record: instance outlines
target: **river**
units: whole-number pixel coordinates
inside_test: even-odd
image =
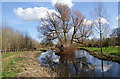
[[[116,63],[116,62],[101,60],[91,55],[86,51],[78,49],[76,49],[73,54],[67,55],[63,54],[65,55],[58,56],[58,59],[60,56],[59,62],[57,58],[57,63],[50,62],[48,63],[53,70],[56,71],[60,78],[61,77],[120,77],[120,64]],[[41,55],[38,58],[39,61]],[[40,63],[41,65],[44,63]]]

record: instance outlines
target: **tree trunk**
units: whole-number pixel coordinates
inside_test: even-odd
[[[64,43],[68,42],[67,41],[66,36],[66,32],[64,32]],[[65,30],[64,29],[64,31],[65,31]]]
[[[5,52],[4,53],[8,52],[7,51],[5,47]]]
[[[73,43],[74,35],[75,35],[75,31],[74,30],[71,40],[71,45]]]
[[[102,54],[102,32],[101,23],[100,26],[100,51]]]
[[[102,54],[102,35],[100,33],[100,51]]]

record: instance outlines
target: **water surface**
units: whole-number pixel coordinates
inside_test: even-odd
[[[107,61],[101,60],[91,55],[87,52],[83,50],[76,49],[73,54],[62,55],[61,54],[59,63],[56,63],[52,62],[52,66],[50,62],[46,63],[51,65],[50,66],[50,67],[57,72],[60,77],[120,77],[119,68],[120,70],[119,66],[120,68],[120,64],[116,63],[117,62]],[[40,64],[42,64],[41,62]],[[55,62],[55,59],[54,60]],[[58,59],[57,60],[58,62]]]

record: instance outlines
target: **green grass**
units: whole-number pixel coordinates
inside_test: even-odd
[[[5,54],[2,55],[2,58],[8,57],[16,54],[25,53],[27,51],[22,51],[20,52],[9,52]]]
[[[3,65],[3,66],[7,64],[14,58],[18,57],[20,54],[27,53],[27,51],[23,51],[21,52],[9,52],[5,54],[2,55],[2,59],[5,60],[3,59],[9,58],[9,60],[8,60],[1,64]],[[14,56],[15,54],[15,57],[11,57],[11,59],[10,56]]]
[[[20,53],[21,52],[9,52],[7,53],[2,55],[2,58],[9,57],[7,56],[12,56],[12,55]]]
[[[20,71],[21,73],[21,69],[16,66],[16,64],[20,61],[25,60],[25,58],[18,57],[13,59],[12,59],[6,67],[5,67],[3,72],[2,73],[3,77],[15,77]]]
[[[46,47],[42,48],[38,48],[38,50],[48,50],[48,48]]]
[[[103,47],[102,49],[104,54],[111,54],[120,56],[120,50],[119,52],[120,48],[120,47],[116,46],[117,47]],[[84,48],[90,51],[92,51],[100,53],[100,48],[92,47],[81,47],[79,48]]]
[[[7,61],[3,62],[2,65],[4,68],[2,72],[2,76],[5,77],[15,77],[17,73],[18,73],[22,70],[21,69],[16,67],[16,64],[20,61],[24,60],[24,58],[19,57],[20,54],[29,53],[26,51],[22,51],[20,52],[9,52],[5,54],[2,55],[3,61],[5,59],[6,60],[7,58]],[[15,57],[10,57],[13,56]]]

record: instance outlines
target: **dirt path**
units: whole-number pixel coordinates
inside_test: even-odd
[[[23,52],[19,53],[17,55],[17,53],[11,56],[6,57],[2,58],[2,69],[4,69],[4,67],[8,65],[7,61],[8,62],[12,60],[12,59],[18,57],[22,55],[26,55],[27,53],[28,52],[21,53]]]
[[[36,54],[40,53],[38,52],[34,52],[30,51],[26,53],[24,53],[13,55],[9,57],[4,58],[3,61],[3,62],[7,62],[7,61],[12,59],[16,57],[19,57],[24,59],[26,60],[19,61],[16,65],[16,67],[20,69],[22,71],[16,75],[18,76],[16,77],[55,77],[56,75],[56,73],[51,70],[52,69],[41,67],[39,63],[39,62],[36,57]]]

